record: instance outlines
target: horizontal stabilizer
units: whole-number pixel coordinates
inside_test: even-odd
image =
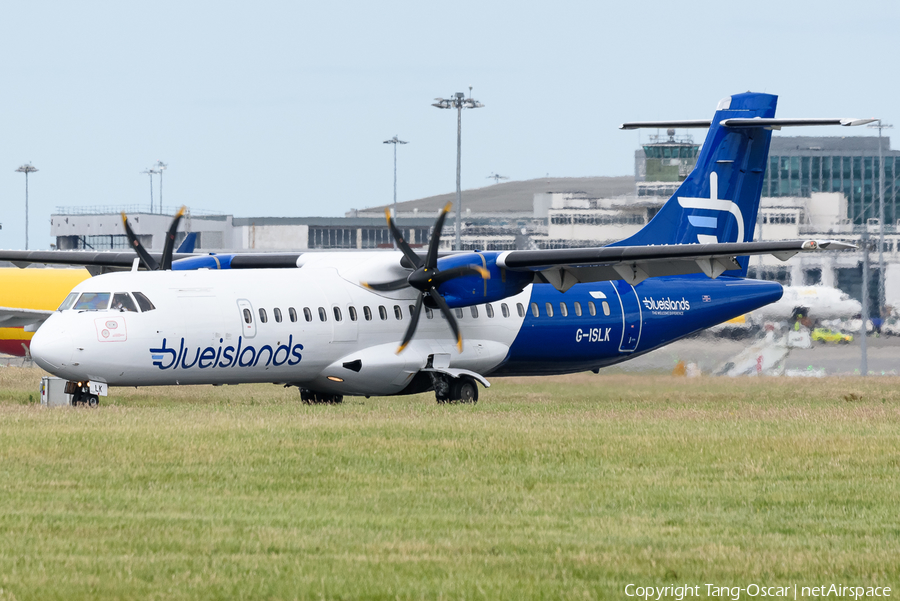
[[[0,327],[21,327],[41,323],[49,317],[53,312],[48,310],[38,310],[17,308],[5,307],[0,307]]]
[[[844,126],[860,126],[876,121],[876,118],[800,118],[796,119],[762,118],[731,118],[720,121],[720,125],[731,128],[760,127],[768,129],[780,129],[784,127],[817,126],[839,125]],[[673,128],[677,129],[694,128],[707,128],[711,126],[712,120],[685,120],[681,121],[664,121],[630,122],[621,124],[619,128],[624,130],[639,129],[654,129]]]

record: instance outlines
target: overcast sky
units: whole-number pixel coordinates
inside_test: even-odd
[[[779,94],[779,117],[873,116],[898,125],[897,38],[900,2],[724,2],[479,1],[435,2],[311,2],[263,1],[49,2],[5,2],[0,27],[0,248],[24,248],[24,175],[13,170],[29,160],[41,171],[30,176],[30,248],[49,248],[49,214],[58,206],[149,204],[149,178],[139,173],[161,159],[170,165],[164,176],[163,203],[244,216],[337,216],[349,210],[391,202],[393,149],[382,142],[396,134],[410,143],[398,149],[398,198],[403,201],[455,190],[456,114],[430,106],[434,98],[473,88],[485,108],[463,112],[463,189],[483,187],[494,172],[516,179],[631,174],[639,134],[616,129],[626,120],[710,118],[720,97],[749,90]],[[801,132],[813,135],[843,135],[848,130],[818,129]]]

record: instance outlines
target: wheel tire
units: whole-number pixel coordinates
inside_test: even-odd
[[[461,377],[453,383],[452,392],[452,398],[457,401],[464,403],[477,403],[478,397],[478,390],[477,383],[471,378],[465,377]]]
[[[92,394],[87,396],[87,405],[91,408],[97,408],[99,405],[99,397],[96,395]]]

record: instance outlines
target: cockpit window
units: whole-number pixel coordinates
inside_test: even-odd
[[[63,311],[71,308],[74,304],[80,293],[73,293],[75,292],[69,294],[60,306],[58,311]]]
[[[118,311],[137,312],[137,308],[130,295],[126,292],[114,293],[111,310]]]
[[[155,307],[151,301],[141,292],[133,292],[134,297],[135,297],[142,312],[150,311],[155,309]]]
[[[103,311],[107,310],[109,304],[111,293],[83,293],[73,307],[74,310],[87,311]]]

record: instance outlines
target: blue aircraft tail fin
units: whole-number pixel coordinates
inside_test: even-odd
[[[746,93],[731,96],[720,101],[694,168],[675,193],[647,225],[634,235],[610,246],[638,246],[672,244],[743,242],[751,241],[753,237],[767,161],[772,129],[751,126],[731,127],[721,125],[724,119],[774,118],[777,96],[754,93]],[[749,257],[741,257],[737,259],[742,268],[725,272],[726,275],[746,276]]]
[[[195,249],[197,234],[196,232],[189,232],[185,237],[176,251],[178,253],[193,253]]]

